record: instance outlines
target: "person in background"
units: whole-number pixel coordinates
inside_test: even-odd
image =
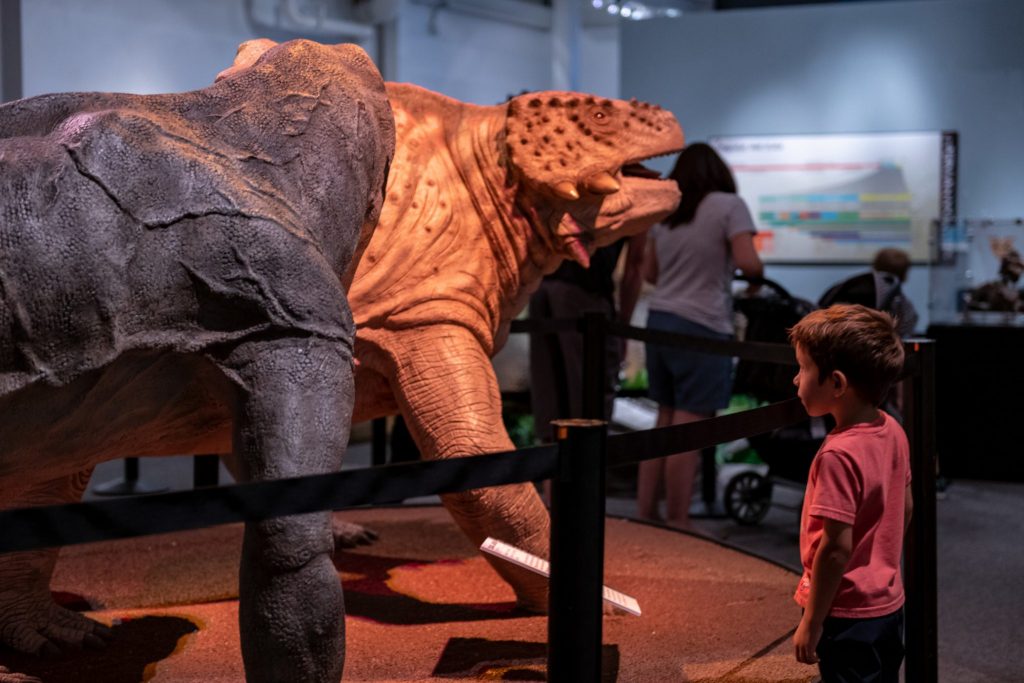
[[[574,261],[564,261],[556,271],[546,277],[529,301],[529,319],[577,318],[589,311],[603,312],[608,318],[629,324],[642,287],[641,270],[643,263],[646,232],[598,249],[591,257],[589,267],[585,268]],[[546,335],[530,335],[530,369],[531,399],[535,433],[540,442],[552,442],[551,420],[582,417],[583,404],[582,385],[583,340],[580,333],[569,331]],[[623,356],[624,340],[609,335],[607,341],[605,363],[604,401],[605,419],[610,419],[620,364]],[[621,256],[624,260],[616,307],[613,275]]]
[[[727,165],[709,145],[695,142],[681,152],[670,175],[677,183],[683,196],[679,208],[665,222],[651,228],[644,268],[644,278],[655,286],[649,305],[647,328],[724,340],[733,337],[732,283],[736,267],[748,278],[763,277],[763,265],[754,247],[755,226],[746,204],[737,196],[735,180]],[[658,403],[657,427],[705,419],[729,404],[732,380],[732,358],[649,344],[645,345],[650,397]],[[676,528],[690,528],[689,510],[699,457],[697,450],[640,463],[638,478],[638,514],[641,519],[664,522]],[[662,519],[659,508],[662,487],[666,497],[667,515]]]
[[[830,287],[819,300],[819,306],[823,308],[839,303],[859,304],[890,313],[895,319],[901,337],[912,337],[919,318],[917,311],[902,289],[910,267],[910,258],[905,251],[895,248],[883,248],[877,252],[874,258],[871,271],[857,274]]]
[[[808,478],[800,524],[800,552],[804,570],[793,599],[805,610],[793,638],[797,661],[818,665],[824,683],[863,681],[897,683],[904,652],[902,607],[905,599],[900,570],[903,543],[912,513],[908,438],[898,423],[878,407],[903,369],[904,350],[891,315],[862,305],[836,305],[807,314],[789,333],[800,366],[794,382],[807,413],[813,417],[829,414],[837,421],[815,456]]]

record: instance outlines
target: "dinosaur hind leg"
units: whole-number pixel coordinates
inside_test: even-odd
[[[0,643],[25,653],[47,656],[55,656],[65,649],[80,649],[84,647],[102,647],[111,634],[106,626],[55,604],[48,589],[59,549],[48,549],[0,554]],[[26,494],[11,501],[9,507],[24,507],[75,502],[80,499],[91,474],[91,468],[74,474],[58,478],[33,486]]]

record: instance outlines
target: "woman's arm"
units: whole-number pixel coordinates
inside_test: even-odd
[[[763,277],[764,266],[754,246],[753,233],[749,232],[742,232],[733,236],[730,240],[733,260],[737,268],[748,278],[754,278]]]
[[[618,315],[619,321],[629,324],[641,290],[643,272],[646,259],[647,231],[629,238],[625,246],[625,261],[619,289]]]

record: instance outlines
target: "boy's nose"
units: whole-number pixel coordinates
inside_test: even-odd
[[[793,382],[794,386],[799,386],[799,373],[797,373],[793,378]]]

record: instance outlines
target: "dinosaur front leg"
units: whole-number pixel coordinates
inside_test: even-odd
[[[328,511],[246,524],[240,578],[239,613],[242,649],[247,681],[267,683],[285,681],[338,683],[344,664],[344,607],[341,583],[331,559],[333,544]],[[241,387],[234,443],[244,480],[266,480],[338,471],[348,439],[353,393],[351,354],[341,343],[309,338],[245,344],[234,351],[222,365]]]
[[[110,630],[101,624],[55,604],[50,594],[49,585],[59,548],[0,554],[0,643],[22,652],[50,657],[57,656],[65,649],[100,648],[110,636]],[[5,503],[5,507],[22,507],[77,502],[87,486],[92,468],[71,475],[67,475],[33,486],[25,494]],[[0,682],[4,677],[17,674],[0,674]]]
[[[427,458],[442,458],[515,449],[502,423],[500,392],[490,361],[474,336],[464,328],[453,325],[430,325],[417,330],[404,330],[392,349],[393,387],[403,414],[422,454]],[[488,535],[543,557],[548,557],[549,519],[547,511],[532,484],[524,483],[442,496],[442,501],[456,522],[474,545],[479,546]],[[486,555],[493,567],[514,589],[521,606],[536,611],[547,611],[547,581],[542,577]]]

